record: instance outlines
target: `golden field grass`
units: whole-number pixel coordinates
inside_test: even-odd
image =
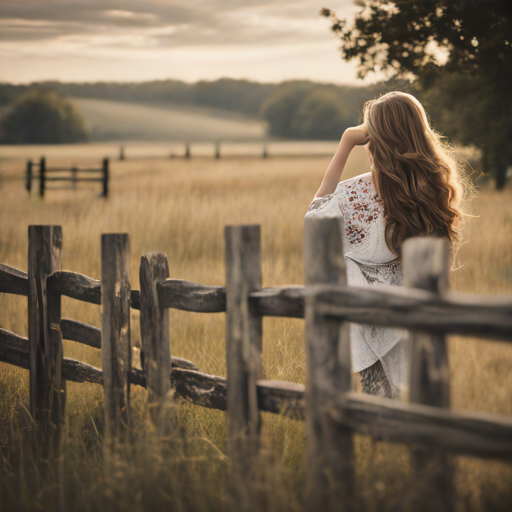
[[[0,262],[27,270],[28,224],[58,224],[63,226],[63,268],[100,278],[100,234],[111,232],[129,232],[131,240],[131,288],[138,288],[138,267],[141,255],[154,250],[168,255],[171,277],[207,284],[224,284],[223,231],[226,224],[261,224],[263,285],[303,284],[302,219],[329,162],[328,158],[233,159],[147,160],[113,162],[110,199],[99,199],[96,191],[49,191],[44,201],[28,196],[21,182],[4,181],[0,190]],[[24,452],[21,431],[26,421],[22,412],[28,397],[28,373],[0,363],[0,440],[1,452],[0,501],[14,509],[45,510],[64,505],[68,510],[95,510],[109,507],[121,510],[232,510],[228,489],[229,462],[224,455],[224,414],[180,402],[175,406],[180,428],[163,437],[155,436],[145,420],[145,391],[132,386],[135,443],[116,461],[116,471],[108,475],[103,472],[101,449],[101,386],[68,383],[68,422],[63,459],[55,466],[37,464]],[[460,256],[463,267],[451,273],[451,287],[459,291],[490,294],[512,293],[512,188],[499,193],[483,185],[471,207],[477,217],[469,222]],[[263,453],[253,481],[238,483],[244,498],[240,510],[302,510],[304,437],[303,424],[264,413]],[[512,415],[512,347],[502,343],[456,338],[449,340],[453,407]],[[358,437],[356,454],[358,507],[362,510],[406,510],[418,484],[409,477],[407,449]],[[192,360],[204,372],[225,376],[224,314],[203,315],[170,310],[171,353]],[[512,466],[460,457],[455,459],[455,481],[459,510],[511,510]],[[264,318],[263,362],[266,378],[304,382],[303,320]],[[26,336],[26,299],[0,294],[0,326]],[[101,326],[100,307],[63,298],[63,317]],[[65,355],[101,367],[100,351],[65,340]],[[369,170],[363,148],[355,149],[342,180]],[[6,174],[23,169],[22,160],[2,161],[0,171]],[[136,345],[140,338],[137,312],[132,313],[132,341]]]

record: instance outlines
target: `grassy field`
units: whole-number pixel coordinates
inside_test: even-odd
[[[44,202],[28,197],[21,182],[3,182],[1,191],[0,262],[26,270],[28,246],[28,224],[59,224],[63,226],[63,268],[99,278],[100,274],[100,233],[129,232],[131,239],[131,287],[138,288],[139,257],[147,251],[161,251],[168,255],[171,277],[209,284],[224,284],[223,230],[226,224],[261,224],[262,232],[263,285],[303,284],[302,218],[328,164],[329,158],[232,159],[220,160],[138,160],[112,163],[111,198],[101,201],[92,190],[48,192]],[[115,471],[105,473],[101,449],[101,424],[102,388],[96,385],[68,383],[68,426],[63,457],[54,464],[36,463],[23,441],[28,393],[28,372],[0,363],[0,502],[9,509],[48,510],[63,507],[67,510],[165,510],[189,511],[234,510],[228,490],[230,466],[224,454],[224,414],[179,402],[174,408],[179,426],[162,437],[153,433],[145,418],[145,390],[132,387],[135,443],[114,461]],[[451,285],[455,290],[478,293],[512,293],[512,188],[499,193],[483,186],[472,205],[476,218],[467,224],[465,243],[460,252],[461,268],[451,273]],[[239,482],[239,510],[302,511],[304,436],[303,424],[264,413],[262,459],[251,482]],[[456,338],[449,340],[453,407],[512,415],[512,347],[499,343]],[[418,484],[409,477],[407,450],[357,436],[357,508],[361,510],[406,510]],[[171,353],[194,361],[202,371],[225,376],[224,315],[194,314],[170,310]],[[460,457],[454,459],[458,510],[510,510],[512,469],[509,465]],[[263,360],[266,378],[305,382],[302,320],[265,318]],[[0,294],[0,326],[27,336],[26,299]],[[100,307],[63,299],[63,316],[100,326]],[[71,342],[65,342],[65,355],[101,367],[100,351]],[[356,148],[343,179],[368,171],[368,165],[363,149]],[[23,169],[23,160],[3,161],[2,170],[7,173]],[[138,313],[132,312],[132,341],[139,344]]]

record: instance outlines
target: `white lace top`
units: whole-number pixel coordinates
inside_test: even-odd
[[[334,193],[328,196],[314,199],[308,209],[306,216],[344,217],[343,249],[345,254],[348,285],[355,286],[402,285],[402,271],[400,261],[389,249],[385,240],[385,223],[383,203],[373,185],[371,172],[339,183]],[[377,327],[369,325],[351,324],[351,346],[353,371],[359,372],[380,360],[395,392],[400,395],[406,379],[406,363],[403,350],[392,350],[403,337],[404,330],[400,329]]]

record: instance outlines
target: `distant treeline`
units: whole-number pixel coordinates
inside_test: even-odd
[[[263,118],[268,122],[269,135],[297,139],[337,140],[346,128],[360,122],[361,108],[365,100],[396,87],[404,88],[407,84],[385,83],[367,87],[343,86],[296,80],[273,84],[224,78],[214,81],[201,81],[191,84],[176,80],[170,80],[139,83],[100,82],[94,83],[66,83],[51,81],[22,85],[0,84],[0,106],[10,105],[3,110],[8,113],[15,108],[21,108],[20,101],[28,96],[34,104],[34,90],[43,95],[50,91],[65,97],[79,97],[143,103],[203,106],[234,111],[246,116]],[[44,104],[39,110],[47,110],[47,95],[41,100]],[[4,140],[8,140],[6,127],[4,122]],[[27,112],[22,119],[27,118]]]
[[[0,104],[9,103],[28,88],[33,87],[54,90],[66,96],[137,102],[164,102],[202,106],[231,110],[254,116],[259,116],[260,107],[262,103],[273,91],[278,85],[226,78],[214,81],[201,81],[191,84],[177,80],[168,80],[137,83],[102,82],[86,83],[65,83],[54,81],[39,82],[28,85],[22,85],[0,84]]]

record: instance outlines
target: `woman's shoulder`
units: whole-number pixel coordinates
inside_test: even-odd
[[[378,197],[373,185],[371,173],[366,173],[340,182],[333,193],[324,197],[315,197],[309,207],[306,215],[338,216],[342,215],[347,206],[372,202]]]
[[[335,193],[337,195],[342,195],[348,193],[353,195],[356,193],[371,194],[375,195],[376,193],[373,183],[371,172],[368,172],[340,182],[337,186]]]
[[[337,187],[335,194],[338,198],[341,207],[343,208],[358,205],[360,206],[382,202],[374,186],[371,173],[366,173],[350,179],[340,182]]]

